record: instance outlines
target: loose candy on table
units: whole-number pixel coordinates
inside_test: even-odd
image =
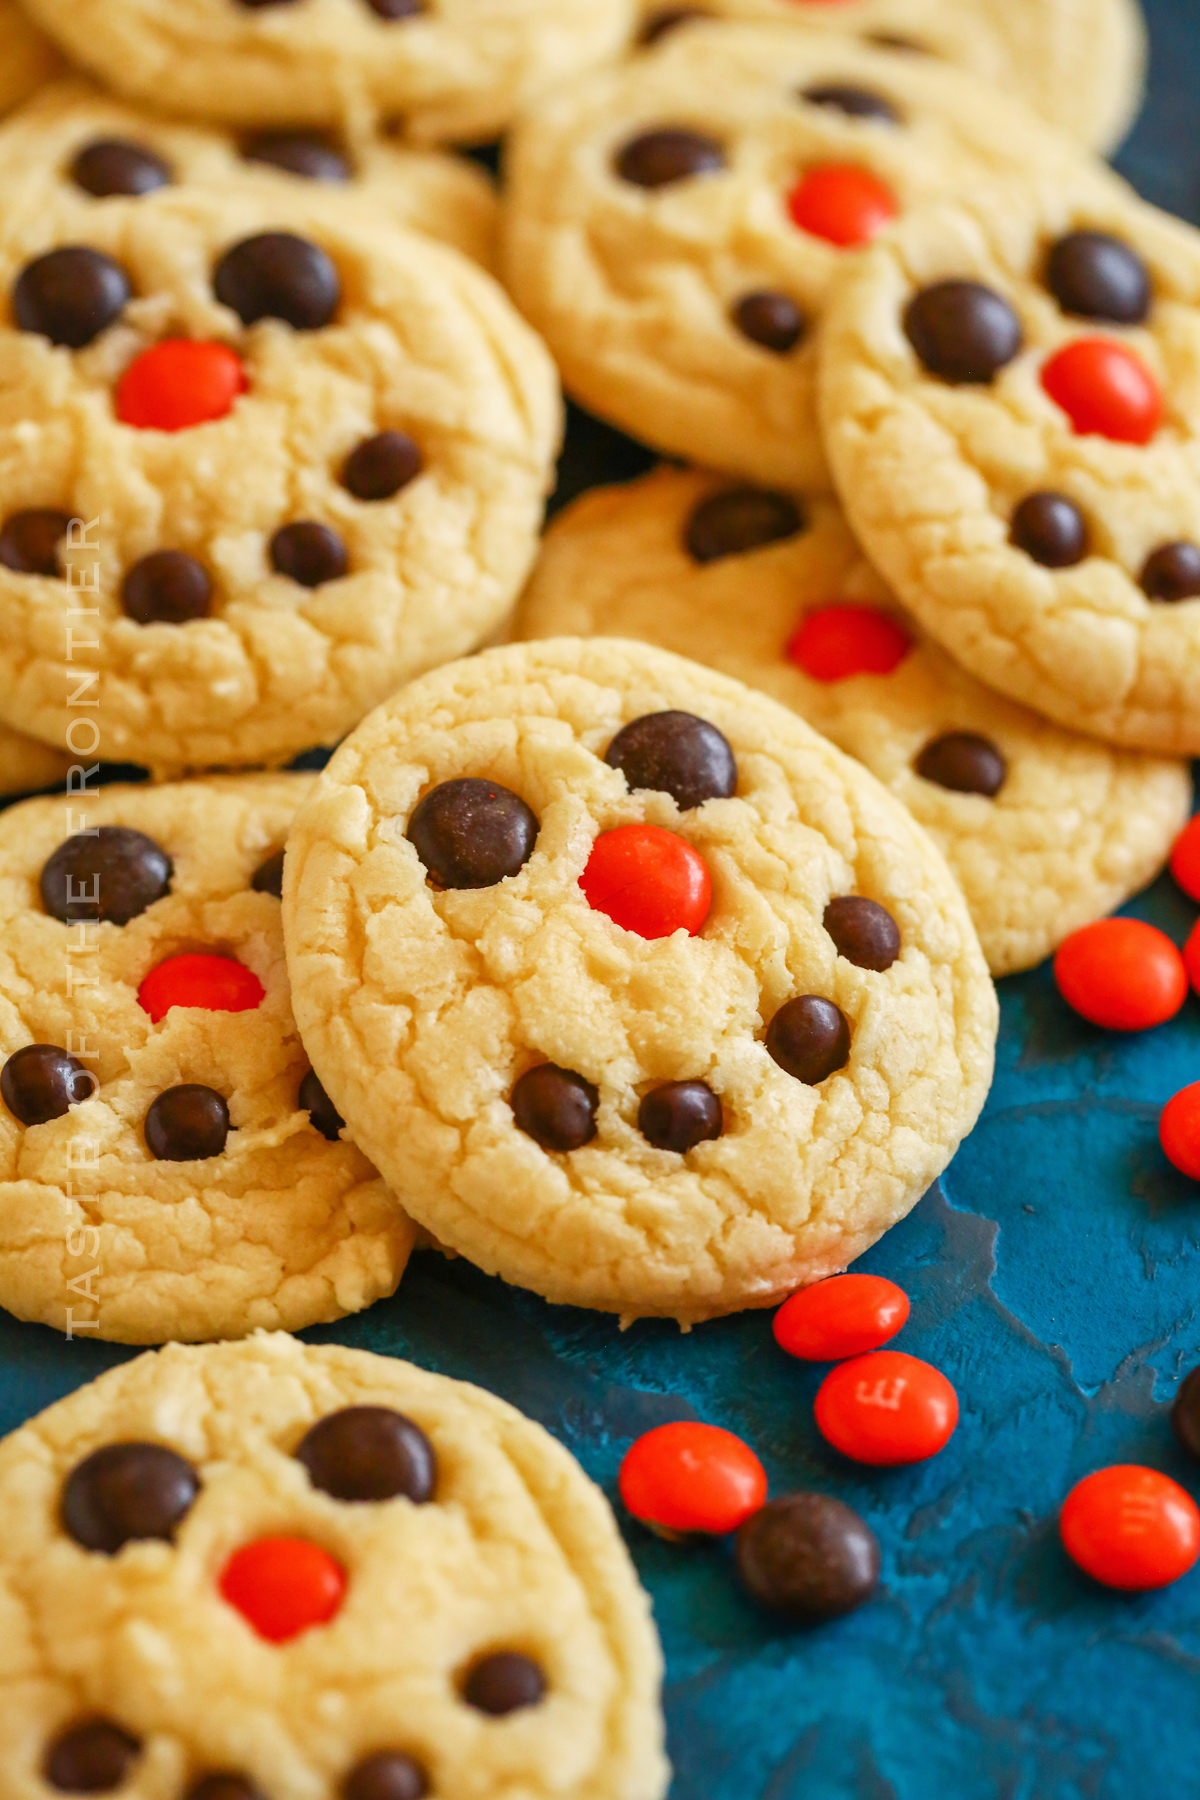
[[[1180,887],[1193,899],[1200,901],[1200,813],[1190,820],[1176,841],[1170,859],[1171,874]]]
[[[1185,1175],[1200,1182],[1200,1081],[1177,1092],[1167,1103],[1160,1117],[1159,1132],[1161,1145],[1170,1162]]]
[[[1171,1411],[1171,1423],[1176,1439],[1181,1447],[1191,1457],[1200,1463],[1200,1367],[1192,1369],[1181,1384]]]
[[[731,1432],[699,1422],[683,1421],[660,1426],[639,1438],[625,1455],[618,1478],[623,1504],[638,1520],[661,1532],[673,1535],[700,1533],[721,1535],[737,1529],[766,1503],[767,1475],[751,1449]]]
[[[790,1355],[811,1361],[833,1361],[855,1357],[878,1348],[896,1335],[910,1315],[909,1297],[894,1283],[880,1276],[852,1273],[829,1278],[792,1296],[775,1315],[773,1329],[776,1342]]]
[[[1200,993],[1200,922],[1198,922],[1189,935],[1183,950],[1183,962],[1187,977],[1196,993]]]
[[[816,1624],[848,1614],[869,1599],[877,1586],[881,1554],[876,1536],[858,1514],[835,1497],[817,1493],[794,1493],[769,1502],[749,1518],[738,1530],[735,1548],[736,1568],[743,1587],[758,1604],[796,1623]]]
[[[1090,924],[1065,939],[1054,959],[1054,974],[1060,991],[1070,1007],[1091,1023],[1114,1030],[1138,1031],[1169,1021],[1182,1008],[1189,984],[1184,959],[1175,945],[1161,931],[1137,919],[1113,918]]]
[[[1086,1477],[1070,1492],[1060,1514],[1060,1530],[1065,1550],[1083,1571],[1108,1587],[1126,1591],[1143,1591],[1167,1586],[1188,1572],[1200,1556],[1200,1511],[1184,1489],[1159,1471],[1134,1465],[1112,1465]]]
[[[815,1402],[816,1424],[829,1443],[853,1460],[874,1466],[899,1466],[928,1459],[945,1447],[956,1427],[960,1410],[954,1387],[941,1372],[922,1360],[898,1351],[879,1351],[839,1364],[823,1381]]]

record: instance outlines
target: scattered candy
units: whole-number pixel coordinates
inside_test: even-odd
[[[1160,1472],[1135,1465],[1116,1465],[1098,1471],[1080,1481],[1067,1497],[1060,1516],[1060,1530],[1065,1550],[1084,1572],[1108,1587],[1128,1591],[1141,1591],[1163,1587],[1185,1575],[1200,1556],[1200,1511],[1185,1490]]]
[[[749,1595],[765,1607],[798,1623],[815,1624],[846,1615],[870,1598],[878,1582],[881,1555],[875,1535],[857,1513],[836,1498],[818,1493],[795,1493],[771,1502],[752,1515],[739,1529],[735,1546],[737,1572]]]
[[[1185,943],[1183,953],[1183,961],[1186,975],[1194,990],[1200,994],[1200,922],[1198,922],[1189,935]]]
[[[1054,959],[1054,975],[1063,997],[1072,1008],[1091,1023],[1114,1030],[1133,1031],[1146,1029],[1171,1019],[1180,1009],[1187,995],[1187,972],[1180,951],[1161,931],[1139,920],[1112,917],[1084,927],[1064,939]]]
[[[597,838],[579,883],[590,905],[610,917],[618,926],[649,939],[665,938],[680,928],[695,936],[702,929],[712,904],[711,878],[703,858],[688,842],[664,828],[648,824],[634,824],[603,833]]]
[[[720,1535],[735,1530],[763,1506],[767,1495],[767,1478],[760,1461],[742,1440],[722,1429],[698,1422],[675,1422],[656,1428],[637,1440],[623,1459],[619,1477],[620,1496],[628,1510],[645,1524],[666,1534],[706,1533]]]
[[[1160,1117],[1159,1134],[1164,1153],[1175,1167],[1194,1180],[1200,1180],[1200,1081],[1179,1091],[1169,1100]]]
[[[116,389],[116,410],[119,421],[135,428],[175,432],[225,417],[247,385],[242,363],[234,351],[222,343],[169,339],[152,346],[128,365]]]
[[[1182,1448],[1193,1458],[1200,1462],[1200,1367],[1192,1370],[1182,1383],[1177,1393],[1171,1414],[1171,1422],[1177,1440]]]
[[[221,1574],[219,1585],[223,1598],[243,1616],[259,1636],[273,1643],[284,1643],[310,1628],[330,1621],[341,1608],[347,1585],[346,1571],[328,1552],[306,1540],[287,1537],[261,1538],[234,1553]]]
[[[1145,446],[1154,436],[1163,418],[1163,396],[1156,379],[1139,357],[1127,346],[1104,337],[1075,340],[1049,359],[1042,371],[1042,385],[1049,397],[1067,414],[1077,435],[1100,435],[1110,440]]]
[[[806,615],[786,646],[786,658],[810,678],[828,684],[865,674],[881,676],[889,674],[904,660],[912,646],[907,633],[895,618],[878,608],[858,605],[832,605]]]
[[[155,1023],[160,1022],[172,1007],[179,1006],[234,1013],[257,1008],[265,997],[265,990],[253,972],[234,959],[210,954],[191,953],[172,958],[158,965],[143,981],[138,992],[139,1003]]]
[[[793,222],[801,229],[836,246],[845,248],[866,245],[899,216],[900,205],[892,189],[870,170],[854,165],[829,164],[808,171],[788,194],[788,208]]]
[[[951,1383],[932,1365],[899,1351],[880,1351],[839,1364],[824,1380],[815,1401],[817,1427],[834,1447],[852,1459],[873,1466],[897,1466],[925,1460],[944,1448],[957,1425],[959,1410],[957,1396]]]
[[[908,1296],[894,1283],[882,1277],[857,1273],[835,1276],[794,1294],[775,1314],[773,1329],[777,1343],[790,1355],[812,1361],[833,1361],[856,1357],[877,1348],[894,1337],[908,1319],[910,1308]]]

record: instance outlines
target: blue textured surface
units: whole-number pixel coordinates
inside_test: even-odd
[[[1053,1521],[1065,1491],[1088,1470],[1128,1459],[1165,1469],[1200,1495],[1200,1468],[1184,1466],[1165,1415],[1180,1374],[1200,1359],[1200,1189],[1172,1172],[1157,1146],[1157,1112],[1173,1091],[1200,1076],[1200,1002],[1192,998],[1172,1025],[1129,1041],[1103,1035],[1068,1015],[1046,969],[1004,984],[999,1073],[983,1119],[937,1190],[860,1265],[897,1279],[913,1297],[913,1316],[896,1344],[941,1366],[958,1386],[963,1422],[944,1454],[917,1470],[865,1474],[820,1443],[810,1405],[821,1375],[774,1350],[767,1316],[747,1315],[682,1334],[647,1322],[622,1335],[608,1319],[549,1306],[434,1256],[417,1258],[397,1296],[356,1320],[305,1335],[404,1356],[499,1392],[555,1431],[612,1494],[621,1453],[635,1434],[671,1418],[701,1416],[746,1436],[767,1463],[774,1492],[808,1485],[840,1494],[870,1520],[884,1544],[884,1581],[879,1599],[851,1619],[807,1635],[776,1629],[739,1596],[722,1547],[668,1548],[632,1526],[628,1540],[653,1598],[666,1649],[674,1800],[1148,1800],[1200,1791],[1200,1569],[1160,1596],[1122,1599],[1091,1586],[1061,1555]],[[1200,77],[1200,0],[1150,0],[1156,52],[1152,101],[1120,165],[1149,197],[1194,217],[1200,214],[1200,137],[1194,129]],[[0,1318],[0,1431],[10,1428],[126,1354]],[[577,421],[569,484],[636,469],[637,451]],[[1131,909],[1182,940],[1197,911],[1165,879]]]

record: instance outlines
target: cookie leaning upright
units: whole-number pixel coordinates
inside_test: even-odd
[[[0,286],[11,310],[0,332],[0,528],[18,547],[0,574],[0,719],[75,752],[172,768],[285,761],[305,747],[334,741],[409,676],[474,646],[501,622],[532,560],[560,422],[557,379],[545,351],[489,276],[448,248],[382,224],[365,209],[231,185],[217,194],[190,187],[101,200],[86,211],[73,191],[0,222]]]
[[[850,1262],[915,1203],[975,1121],[991,1077],[997,1001],[961,894],[932,843],[874,779],[774,701],[683,659],[627,641],[561,639],[494,649],[421,678],[376,712],[339,750],[295,823],[285,877],[285,930],[298,1022],[317,1071],[356,1137],[435,1236],[481,1266],[553,1299],[622,1313],[695,1320],[771,1301]]]
[[[661,1800],[668,1779],[659,1698],[663,1663],[647,1601],[604,1497],[548,1432],[490,1394],[392,1358],[261,1334],[243,1343],[164,1350],[116,1368],[39,1415],[0,1444],[0,1605],[7,1629],[0,1685],[0,1783],[7,1800],[37,1800],[51,1790],[163,1796],[380,1797],[521,1795],[529,1800]]]
[[[312,1075],[293,1020],[283,950],[279,895],[281,849],[311,776],[237,776],[157,787],[116,787],[27,802],[0,816],[0,1304],[15,1315],[82,1336],[136,1343],[242,1335],[258,1326],[300,1327],[358,1310],[395,1289],[412,1247],[412,1226],[365,1157],[339,1134],[340,1122]]]
[[[1158,875],[1192,806],[1187,764],[1118,750],[1058,727],[979,684],[924,635],[863,557],[834,498],[756,491],[698,471],[661,469],[639,481],[587,494],[555,519],[517,619],[521,637],[608,634],[636,637],[697,659],[772,695],[865,764],[930,833],[962,887],[991,970],[997,977],[1039,963],[1071,932],[1112,910]]]
[[[696,24],[618,69],[581,78],[519,121],[507,149],[502,255],[507,281],[521,308],[552,345],[568,391],[601,415],[661,450],[765,482],[804,488],[828,479],[815,410],[815,336],[828,291],[845,258],[923,198],[1000,170],[1078,170],[1082,152],[1023,108],[949,68],[826,34],[768,26]]]
[[[701,18],[713,15],[845,31],[866,41],[953,63],[993,90],[1017,96],[1047,120],[1097,150],[1110,151],[1129,130],[1141,98],[1146,66],[1146,33],[1137,0],[954,0],[842,0],[834,7],[825,0],[704,0],[693,11]],[[654,37],[680,15],[690,16],[694,9],[669,6],[662,0],[643,0],[644,30]]]
[[[0,170],[6,218],[34,215],[48,207],[61,217],[64,204],[73,200],[79,208],[78,231],[84,242],[96,207],[114,199],[143,196],[194,184],[315,206],[320,200],[344,213],[348,201],[362,201],[380,218],[448,243],[487,266],[493,261],[498,202],[490,179],[473,160],[439,151],[414,149],[384,135],[356,133],[353,145],[335,133],[293,130],[233,134],[168,118],[118,99],[80,78],[51,82],[0,128]]]
[[[847,271],[827,319],[821,355],[821,405],[830,459],[849,517],[873,562],[932,634],[980,679],[1065,725],[1113,742],[1178,755],[1200,754],[1200,233],[1127,195],[1058,179],[998,185],[921,209]]]
[[[571,75],[617,54],[629,39],[635,20],[635,0],[308,0],[300,7],[245,0],[29,0],[28,11],[77,63],[117,90],[153,106],[168,98],[173,113],[245,125],[334,126],[357,109],[384,119],[401,119],[414,142],[485,142],[500,134],[520,108]]]

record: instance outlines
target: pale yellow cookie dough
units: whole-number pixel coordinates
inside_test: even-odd
[[[702,13],[752,20],[775,21],[850,32],[869,42],[901,39],[919,52],[952,62],[1000,92],[1019,97],[1050,122],[1072,133],[1093,149],[1106,151],[1118,144],[1133,121],[1142,96],[1147,51],[1146,32],[1137,0],[953,0],[837,0],[694,0]],[[668,0],[643,0],[643,22],[649,24],[670,9]]]
[[[7,215],[36,215],[45,205],[60,208],[65,199],[79,203],[79,230],[86,235],[95,207],[106,205],[71,180],[72,163],[81,151],[96,142],[117,140],[151,151],[169,166],[176,186],[198,184],[219,190],[258,191],[268,203],[272,197],[310,207],[322,203],[343,213],[349,201],[361,201],[378,217],[441,240],[487,266],[494,260],[498,200],[488,176],[474,161],[442,152],[414,149],[387,137],[368,134],[352,144],[333,144],[354,171],[346,182],[312,182],[241,153],[252,145],[252,133],[240,140],[229,133],[181,123],[113,97],[74,77],[50,84],[0,127],[0,172]]]
[[[74,1725],[99,1716],[143,1746],[121,1794],[131,1800],[176,1800],[207,1775],[236,1772],[274,1800],[333,1800],[358,1762],[388,1748],[424,1764],[434,1793],[465,1800],[661,1800],[667,1781],[659,1698],[663,1662],[648,1605],[605,1499],[562,1445],[508,1404],[476,1388],[390,1358],[263,1333],[239,1344],[165,1349],[115,1369],[44,1412],[0,1444],[0,1609],[6,1645],[0,1684],[0,1782],[7,1800],[45,1800],[41,1766],[49,1746]],[[190,1463],[202,1486],[171,1541],[130,1541],[113,1556],[85,1549],[65,1531],[59,1514],[64,1483],[84,1457],[120,1441],[160,1444]],[[352,1406],[388,1407],[415,1422],[431,1442],[438,1470],[430,1501],[343,1502],[315,1487],[294,1452],[313,1424]],[[306,1538],[340,1561],[350,1580],[336,1618],[278,1646],[261,1639],[219,1593],[219,1576],[232,1553],[266,1535]],[[537,1660],[548,1684],[541,1703],[497,1719],[466,1705],[459,1684],[477,1658],[509,1649]]]
[[[955,70],[862,46],[852,40],[779,26],[692,26],[617,71],[601,71],[549,99],[520,122],[509,143],[502,234],[504,275],[521,309],[550,343],[569,391],[590,409],[658,449],[767,483],[807,487],[829,482],[815,407],[817,325],[836,274],[854,253],[797,228],[788,211],[788,194],[808,171],[829,164],[852,164],[887,184],[901,208],[991,173],[1038,168],[1075,170],[1084,158],[1076,146],[1001,94],[981,89]],[[650,190],[620,177],[613,161],[633,139],[665,127],[700,133],[723,146],[724,167]],[[798,307],[808,327],[793,348],[781,354],[743,336],[731,314],[740,301],[761,291],[782,295]],[[847,83],[876,94],[900,111],[893,125],[802,100],[802,89]]]
[[[95,1096],[55,1121],[26,1127],[0,1103],[0,1304],[15,1315],[79,1335],[133,1343],[239,1336],[259,1326],[297,1328],[359,1310],[396,1287],[413,1245],[412,1226],[366,1159],[349,1141],[326,1141],[299,1105],[298,1089],[309,1067],[291,1012],[278,898],[251,890],[251,877],[273,850],[280,848],[312,777],[250,775],[151,788],[109,787],[69,798],[32,800],[0,815],[0,1063],[27,1044],[53,1044],[74,1054],[101,1083]],[[42,867],[61,842],[81,830],[116,824],[139,830],[160,845],[175,865],[170,893],[125,924],[66,924],[47,913],[38,890]],[[259,1008],[235,1014],[176,1007],[154,1025],[136,997],[146,975],[170,957],[197,950],[229,955],[253,971],[267,992]],[[233,1126],[223,1155],[200,1162],[155,1161],[146,1147],[142,1122],[159,1093],[188,1082],[213,1088],[227,1100]]]
[[[12,795],[30,792],[64,782],[73,758],[43,743],[0,724],[0,795]]]
[[[1047,179],[1034,184],[1005,184],[923,209],[860,260],[840,288],[823,336],[821,402],[830,459],[851,523],[872,560],[930,632],[980,679],[1061,723],[1115,743],[1175,755],[1200,755],[1200,597],[1169,604],[1146,597],[1138,576],[1154,549],[1183,540],[1200,544],[1200,233],[1130,196]],[[1045,393],[1039,376],[1048,358],[1072,340],[1098,336],[1121,340],[1141,357],[1166,394],[1164,423],[1146,447],[1075,433],[1067,416]],[[1006,298],[1020,318],[1025,347],[988,385],[952,385],[925,372],[903,330],[903,313],[918,290],[947,278],[979,282]],[[1150,270],[1154,300],[1144,326],[1122,326],[1065,315],[1040,277],[1051,243],[1077,229],[1113,234],[1138,252]],[[1073,567],[1042,567],[1009,541],[1011,517],[1023,497],[1049,489],[1081,507],[1090,533],[1090,554]]]
[[[402,121],[415,142],[484,142],[498,135],[522,107],[576,73],[617,55],[627,44],[635,22],[635,0],[428,0],[413,16],[386,20],[365,0],[306,0],[303,5],[246,6],[234,0],[29,0],[29,11],[78,63],[124,94],[192,117],[247,125],[331,125],[359,110]]]
[[[51,41],[36,29],[17,0],[0,0],[0,114],[18,105],[59,72],[62,66],[61,58]]]
[[[834,499],[798,497],[803,527],[797,536],[704,564],[686,549],[685,535],[695,508],[732,487],[722,477],[663,469],[629,485],[587,493],[554,522],[517,620],[520,637],[606,634],[633,637],[685,654],[770,693],[863,763],[905,804],[938,845],[964,890],[991,972],[999,977],[1042,961],[1072,931],[1110,911],[1158,875],[1191,808],[1191,782],[1187,765],[1109,748],[1061,729],[976,683],[919,630],[862,556]],[[787,646],[807,615],[837,605],[874,608],[898,619],[912,640],[912,649],[892,673],[825,682],[814,679],[787,655]],[[913,765],[923,749],[947,733],[981,734],[1002,753],[1008,773],[996,797],[952,791],[921,778]]]
[[[997,1019],[996,997],[962,896],[931,841],[874,778],[774,701],[691,662],[630,641],[563,639],[494,649],[418,680],[375,713],[340,749],[295,823],[285,877],[285,927],[296,1008],[307,1050],[345,1119],[423,1225],[482,1267],[559,1302],[689,1321],[776,1301],[797,1286],[844,1268],[917,1201],[973,1124],[989,1087]],[[675,831],[703,855],[715,885],[712,910],[700,934],[646,940],[590,907],[578,883],[598,833],[640,821]],[[435,784],[480,775],[516,790],[541,822],[536,848],[520,873],[489,889],[435,892],[405,830],[417,799]],[[731,743],[739,769],[738,793],[682,813],[667,793],[630,790],[603,754],[623,724],[658,710],[685,710],[717,726]],[[517,1128],[508,1098],[518,1077],[549,1060],[599,1089],[598,1135],[570,1154],[551,1154]],[[850,1023],[849,1063],[815,1087],[786,1074],[763,1045],[768,1022],[792,997],[831,999]],[[683,1156],[652,1148],[635,1125],[640,1096],[668,1080],[705,1080],[723,1101],[724,1133]],[[838,956],[821,920],[830,898],[860,893],[892,911],[903,950],[886,974],[872,973]]]
[[[0,289],[9,294],[23,266],[46,250],[81,241],[118,259],[136,291],[122,316],[83,351],[55,348],[38,334],[0,326],[0,518],[29,507],[57,508],[87,525],[86,541],[61,549],[68,580],[0,571],[0,717],[13,726],[80,753],[149,764],[160,770],[284,761],[305,747],[335,741],[409,676],[472,648],[496,629],[519,590],[532,559],[560,428],[557,379],[544,349],[486,273],[446,247],[365,218],[364,208],[305,204],[303,184],[295,192],[178,189],[153,199],[111,199],[91,208],[83,231],[74,195],[0,221]],[[214,268],[229,247],[264,230],[286,230],[314,241],[335,261],[343,290],[339,311],[326,328],[301,332],[270,318],[248,327],[213,295]],[[223,419],[173,433],[136,429],[116,421],[113,390],[133,357],[162,338],[219,339],[242,357],[249,388]],[[181,625],[136,623],[121,607],[121,581],[137,559],[170,548],[201,561],[213,581],[212,616]],[[387,428],[407,432],[422,450],[424,470],[389,501],[355,500],[339,477],[355,445]],[[340,534],[350,562],[346,576],[309,589],[271,570],[268,549],[274,531],[295,520],[315,520]],[[94,622],[70,610],[100,607]]]

